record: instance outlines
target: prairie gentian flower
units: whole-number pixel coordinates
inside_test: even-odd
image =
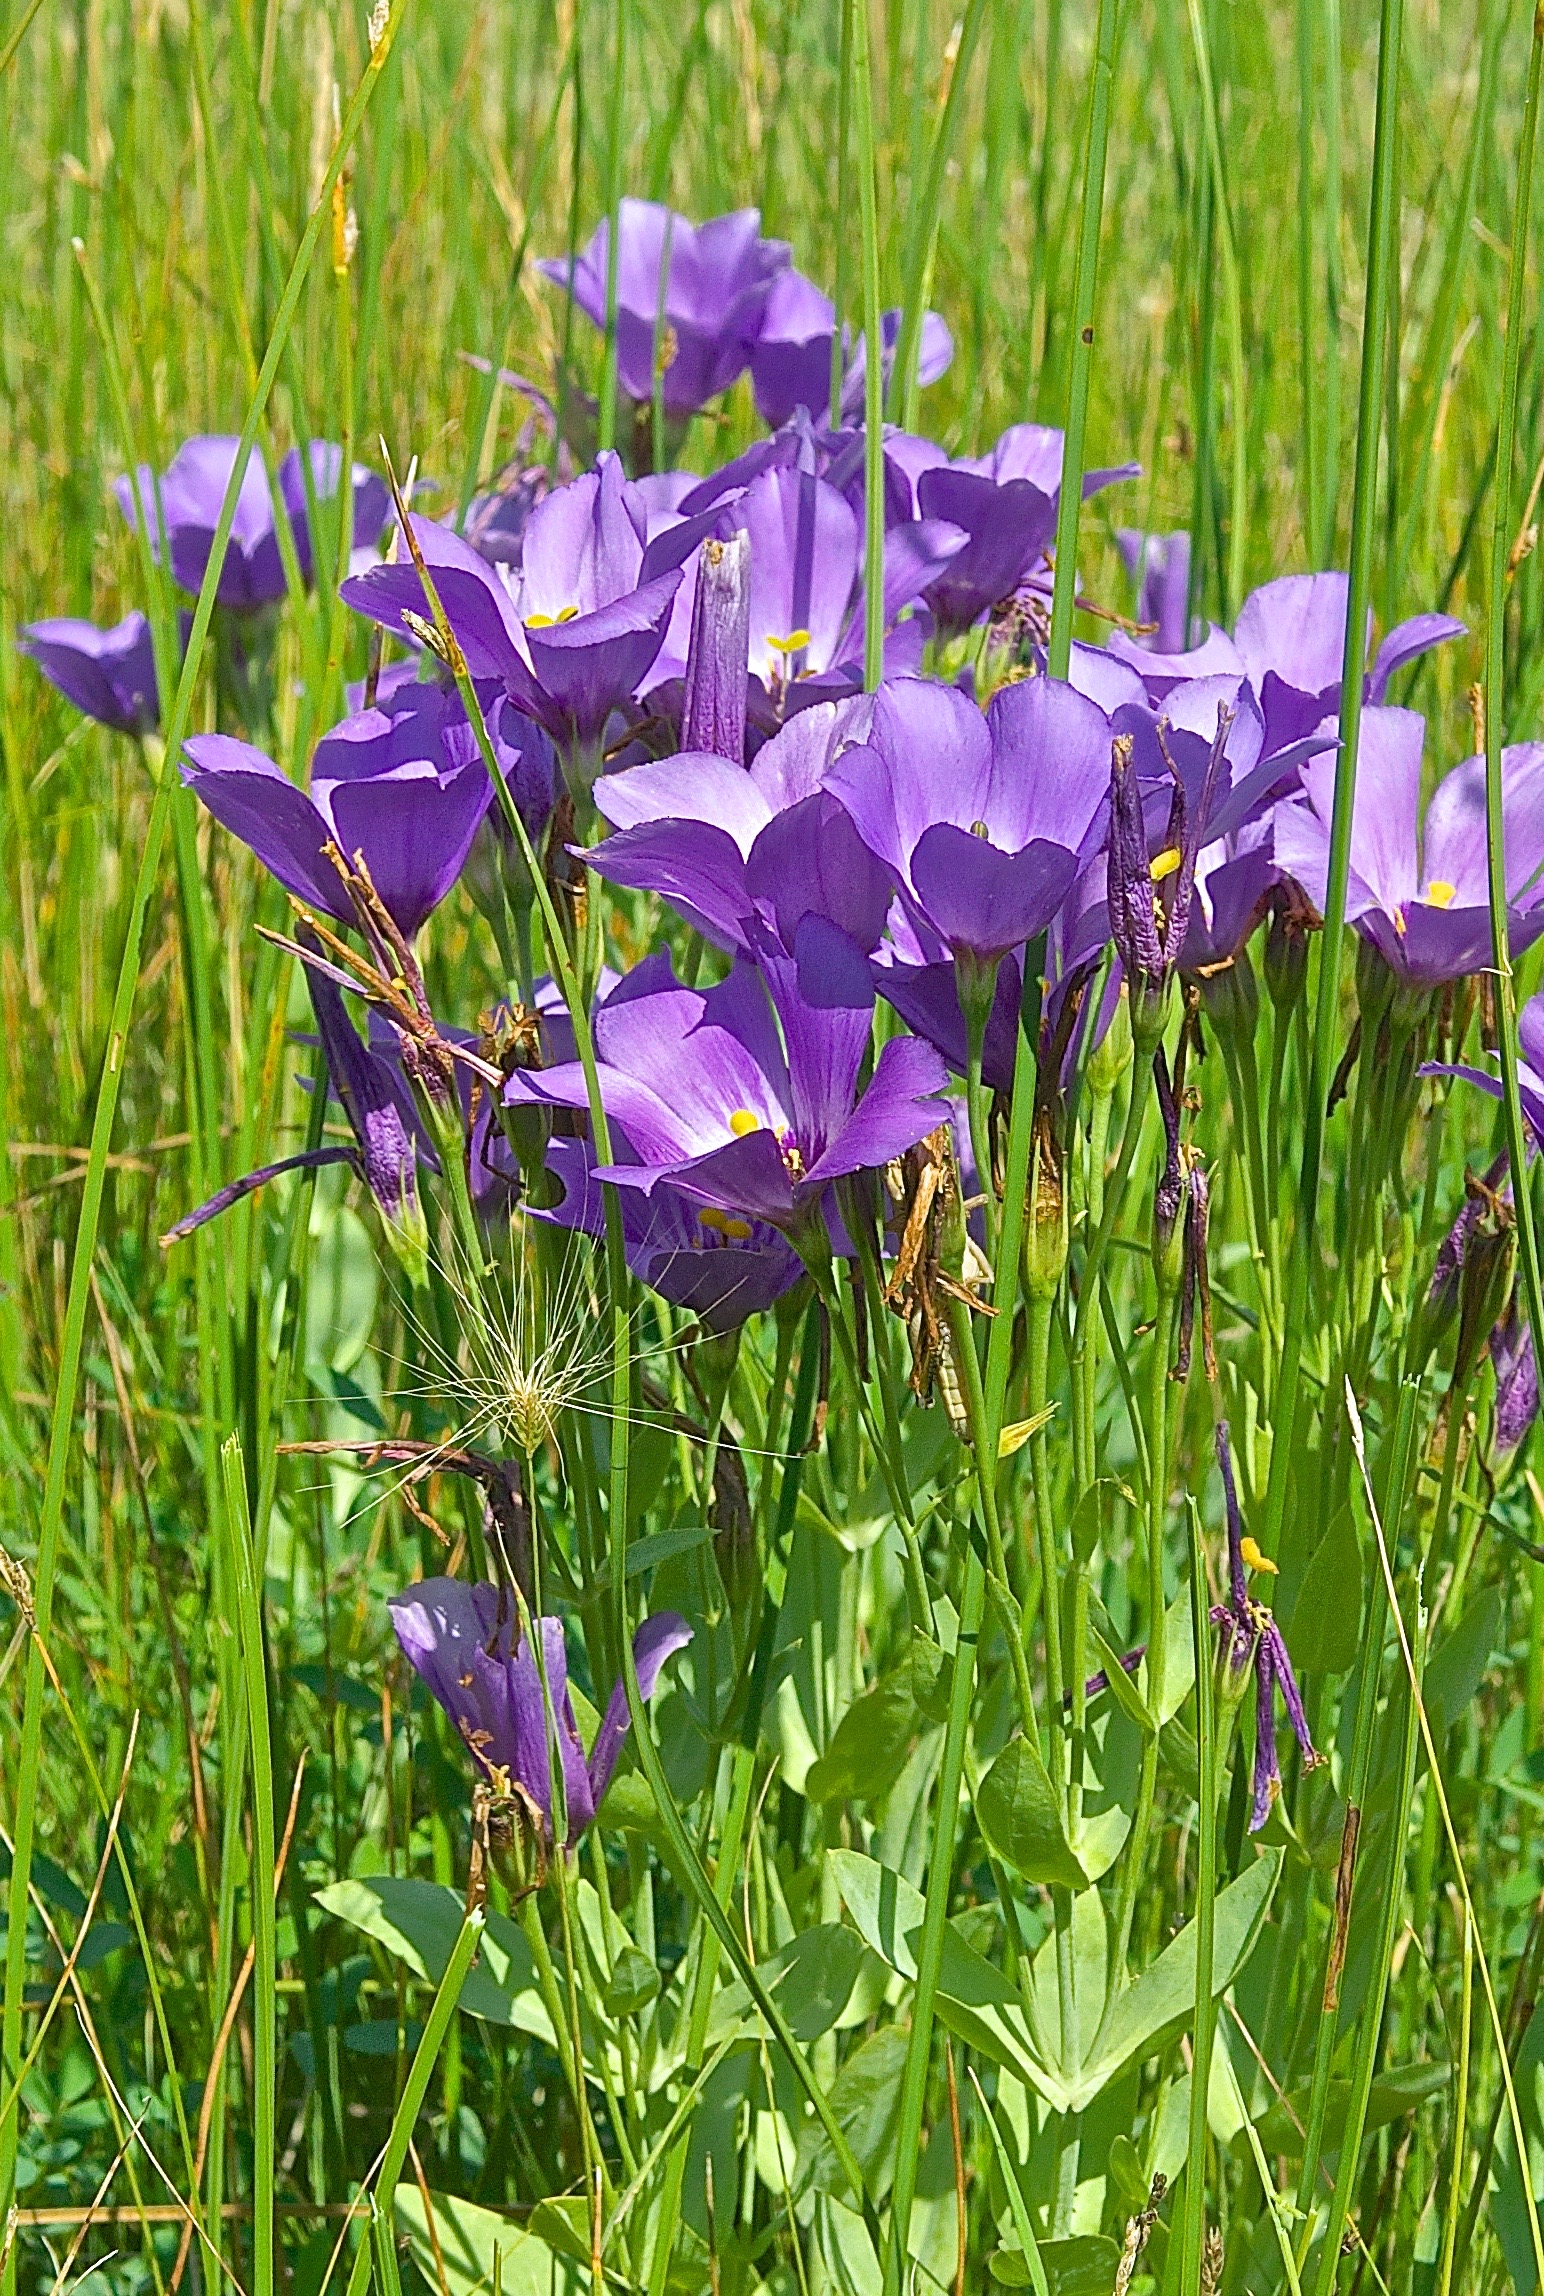
[[[1116,529],[1116,541],[1129,575],[1140,583],[1135,619],[1148,630],[1134,642],[1146,650],[1167,656],[1185,653],[1188,641],[1187,607],[1191,557],[1191,538],[1187,529],[1157,534],[1124,528]]]
[[[500,679],[518,706],[545,727],[571,770],[587,783],[599,767],[598,745],[608,717],[631,706],[656,662],[682,576],[680,568],[712,521],[680,521],[649,543],[646,501],[625,477],[619,457],[607,452],[594,470],[543,497],[525,525],[519,573],[492,567],[445,526],[413,516],[412,532],[473,679]],[[340,592],[359,612],[411,639],[421,637],[429,621],[428,601],[410,557],[351,579]]]
[[[217,734],[190,739],[182,777],[221,823],[245,842],[294,897],[342,923],[355,923],[357,912],[334,852],[346,866],[362,853],[373,889],[402,934],[412,936],[457,879],[492,793],[483,759],[456,697],[430,685],[399,686],[385,706],[346,719],[319,742],[312,760],[310,794],[301,791],[269,757],[247,743]]]
[[[858,689],[862,676],[863,629],[862,546],[860,518],[839,488],[795,464],[779,464],[755,478],[727,513],[728,523],[748,533],[750,544],[749,668],[761,691],[751,690],[752,709],[768,732],[799,708]],[[926,518],[889,529],[886,536],[883,605],[887,675],[920,662],[922,630],[915,622],[896,628],[897,618],[964,542],[959,528]]]
[[[1349,579],[1342,572],[1281,577],[1253,591],[1240,609],[1233,638],[1209,626],[1198,645],[1186,651],[1159,653],[1116,629],[1109,639],[1110,650],[1135,664],[1154,699],[1163,699],[1178,683],[1198,675],[1241,674],[1247,678],[1264,717],[1268,749],[1281,749],[1338,711],[1349,599]],[[1465,625],[1444,614],[1422,614],[1397,625],[1385,635],[1366,674],[1364,693],[1369,704],[1383,703],[1392,674],[1435,646],[1463,633]]]
[[[1275,1690],[1279,1685],[1290,1723],[1302,1750],[1305,1768],[1316,1768],[1322,1759],[1315,1750],[1285,1641],[1270,1611],[1250,1597],[1250,1571],[1275,1575],[1277,1566],[1261,1554],[1253,1539],[1243,1532],[1233,1474],[1227,1421],[1218,1421],[1215,1446],[1223,1481],[1228,1531],[1230,1593],[1227,1604],[1213,1607],[1210,1617],[1220,1629],[1224,1700],[1241,1699],[1252,1664],[1256,1695],[1256,1738],[1250,1832],[1262,1828],[1281,1787],[1275,1720]]]
[[[651,403],[658,368],[665,412],[672,418],[687,418],[730,387],[748,365],[773,283],[790,262],[787,244],[760,237],[760,212],[747,208],[697,225],[656,202],[627,197],[620,202],[617,268],[617,370],[621,389],[639,405]],[[536,268],[566,291],[599,330],[606,326],[610,218],[601,220],[586,249],[574,258],[541,258]]]
[[[137,610],[108,630],[78,618],[52,618],[25,626],[17,641],[57,690],[87,716],[116,731],[138,737],[155,730],[159,722],[159,700],[150,624]]]
[[[791,954],[765,940],[755,965],[741,958],[725,981],[706,991],[679,986],[666,965],[640,993],[613,997],[595,1017],[596,1053],[602,1099],[635,1161],[599,1168],[599,1177],[646,1194],[664,1182],[695,1204],[706,1227],[761,1221],[788,1234],[801,1256],[820,1265],[830,1249],[821,1203],[833,1181],[888,1163],[944,1120],[945,1069],[934,1049],[909,1036],[885,1043],[866,1089],[858,1085],[870,1044],[873,992],[866,961],[851,939],[825,919],[806,915],[794,933]],[[577,1063],[519,1075],[507,1094],[574,1110],[587,1106],[585,1079]]]
[[[1130,989],[1133,1028],[1139,1044],[1160,1036],[1168,988],[1187,938],[1199,850],[1224,759],[1231,720],[1223,708],[1199,792],[1192,800],[1177,765],[1173,770],[1166,828],[1157,855],[1152,852],[1142,792],[1133,760],[1133,736],[1120,733],[1112,745],[1110,834],[1107,870],[1109,928]]]
[[[801,1279],[805,1269],[786,1237],[768,1223],[751,1219],[704,1220],[698,1206],[664,1185],[645,1193],[626,1187],[618,1190],[627,1265],[636,1278],[662,1298],[695,1314],[709,1333],[720,1334],[734,1329],[750,1316],[771,1306]],[[546,1148],[546,1166],[564,1187],[564,1199],[554,1207],[532,1210],[532,1216],[600,1238],[605,1234],[604,1198],[588,1142],[554,1137]]]
[[[565,1846],[571,1847],[594,1819],[616,1765],[630,1722],[624,1686],[615,1686],[588,1757],[583,1749],[569,1693],[566,1643],[561,1619],[546,1615],[532,1622],[542,1641],[542,1666],[518,1625],[513,1597],[494,1585],[439,1578],[420,1582],[388,1601],[394,1630],[404,1654],[451,1720],[467,1746],[480,1777],[497,1791],[518,1796],[550,1842],[553,1832],[552,1739],[558,1743],[567,1820]],[[678,1614],[664,1612],[643,1622],[632,1646],[642,1696],[649,1698],[669,1657],[692,1640],[692,1630]]]
[[[915,678],[889,682],[877,693],[866,741],[841,753],[825,776],[825,788],[842,799],[870,850],[893,872],[909,915],[959,959],[985,969],[1045,929],[1098,837],[1109,779],[1110,726],[1098,708],[1064,684],[1038,677],[1001,689],[985,714],[956,689]]]
[[[966,532],[969,540],[924,592],[941,636],[960,635],[997,604],[1013,595],[1045,560],[1056,530],[1064,446],[1063,433],[1045,426],[1019,424],[1006,431],[987,456],[940,463],[918,470],[915,479],[916,510],[921,518],[948,521]],[[1085,473],[1083,499],[1117,479],[1138,474],[1138,465]]]
[[[164,1246],[182,1239],[283,1173],[341,1162],[348,1163],[365,1183],[379,1210],[391,1245],[414,1283],[425,1280],[429,1236],[417,1184],[421,1131],[401,1065],[359,1037],[335,982],[308,964],[307,977],[330,1084],[344,1110],[354,1137],[352,1146],[327,1145],[280,1159],[232,1181],[161,1237]]]
[[[1496,1383],[1493,1431],[1494,1448],[1506,1454],[1516,1449],[1539,1415],[1539,1388],[1532,1333],[1528,1318],[1515,1293],[1506,1313],[1496,1324],[1488,1342]]]
[[[1206,976],[1233,963],[1268,909],[1283,872],[1275,856],[1273,822],[1255,821],[1205,847],[1199,856],[1188,923],[1178,963],[1182,973]]]
[[[778,275],[767,297],[750,360],[757,409],[771,428],[780,430],[801,408],[818,424],[829,417],[835,310],[829,298],[792,266]],[[946,371],[953,357],[953,338],[939,314],[929,311],[923,315],[918,344],[917,371],[919,386],[927,387]],[[844,366],[837,418],[845,421],[861,415],[865,396],[866,343],[861,334],[849,357],[845,355],[848,336],[844,330]],[[894,309],[881,316],[883,379],[888,384],[902,314]]]
[[[1459,765],[1439,784],[1420,822],[1421,757],[1425,727],[1420,714],[1382,706],[1364,713],[1352,828],[1346,915],[1399,979],[1417,988],[1432,988],[1485,968],[1491,960],[1485,807],[1485,760],[1476,756]],[[1544,743],[1509,746],[1502,754],[1503,819],[1509,899],[1509,943],[1514,958],[1544,930]],[[1335,771],[1332,759],[1322,756],[1303,768],[1304,796],[1276,809],[1275,856],[1321,911],[1326,896]]]
[[[160,562],[163,521],[173,577],[184,589],[195,593],[202,585],[239,442],[230,436],[203,436],[186,441],[160,479],[158,514],[156,476],[146,464],[114,482],[114,493],[131,526],[144,519],[154,556]],[[248,612],[279,601],[286,589],[268,478],[259,454],[249,455],[215,598],[220,605]],[[307,517],[304,467],[298,448],[286,455],[278,472],[279,495],[290,522],[302,578],[311,578],[313,555]],[[362,465],[353,467],[353,534],[357,546],[374,544],[384,524],[389,500],[382,480]],[[342,450],[335,443],[311,441],[308,449],[314,498],[319,502],[336,496],[342,475]]]
[[[858,698],[815,706],[794,716],[761,749],[749,770],[707,753],[684,753],[605,777],[597,787],[597,807],[619,830],[586,853],[590,866],[610,881],[665,896],[705,937],[727,950],[750,953],[759,923],[789,947],[800,917],[812,911],[831,918],[867,950],[879,941],[894,891],[889,869],[871,853],[841,802],[822,785],[839,741],[867,721],[869,704]]]
[[[1517,1068],[1520,1103],[1537,1147],[1544,1148],[1544,991],[1530,999],[1517,1016],[1518,1061]],[[1421,1076],[1450,1075],[1468,1080],[1493,1099],[1500,1101],[1504,1091],[1498,1075],[1466,1064],[1429,1063],[1421,1067]],[[1487,1183],[1494,1188],[1499,1182],[1499,1173]],[[1445,1265],[1439,1254],[1439,1272]]]

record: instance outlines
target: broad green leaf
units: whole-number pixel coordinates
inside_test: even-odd
[[[1109,1695],[1145,1735],[1152,1735],[1155,1726],[1153,1719],[1133,1677],[1120,1662],[1120,1657],[1091,1623],[1089,1637],[1107,1679]]]
[[[1010,1739],[975,1792],[977,1816],[988,1843],[1005,1864],[1026,1879],[1080,1891],[1089,1881],[1068,1843],[1056,1797],[1039,1750],[1028,1737]]]
[[[316,1902],[325,1910],[376,1940],[428,1983],[439,1983],[463,1922],[463,1899],[451,1888],[424,1880],[378,1876],[368,1880],[346,1879],[316,1892]],[[523,1934],[506,1918],[490,1911],[478,1957],[465,1982],[460,2008],[489,2022],[522,2030],[555,2045],[555,2037],[538,1989],[533,1959]]]
[[[817,1925],[801,1933],[759,1965],[758,1974],[801,2042],[811,2042],[843,2024],[865,1966],[865,1947],[855,1932],[837,1923]],[[716,1995],[708,2024],[707,2045],[710,2050],[742,2027],[747,2034],[755,2033],[760,2022],[743,1982],[737,1979]],[[861,2021],[863,2004],[853,2022]]]
[[[1406,2115],[1449,2087],[1453,2069],[1444,2062],[1427,2062],[1392,2068],[1374,2080],[1369,2097],[1366,2126],[1368,2134]],[[1265,2150],[1295,2158],[1301,2156],[1310,2095],[1306,2087],[1273,2105],[1257,2125]],[[1327,2152],[1339,2149],[1351,2091],[1350,2081],[1332,2079],[1328,2089],[1323,2144]]]
[[[1047,1935],[1035,1952],[1032,1965],[1032,2030],[1043,2055],[1068,2089],[1074,2086],[1086,2057],[1094,2047],[1105,2010],[1108,1986],[1108,1929],[1105,1909],[1097,1889],[1085,1888],[1073,1897],[1070,1919],[1070,1945],[1074,2018],[1065,2042],[1058,1970],[1058,1940],[1054,1931]]]
[[[1049,2069],[1033,2039],[1019,1994],[1005,1975],[966,1942],[952,1922],[945,1929],[938,2004],[939,2019],[964,2042],[1032,2087],[1058,2111],[1067,2110],[1066,2088]],[[901,1977],[913,1981],[925,1907],[922,1895],[898,1873],[859,1853],[839,1850],[828,1853],[836,1884],[861,1938]]]
[[[910,1747],[925,1725],[915,1695],[910,1652],[903,1663],[854,1700],[840,1719],[825,1750],[806,1774],[803,1792],[815,1802],[849,1800],[866,1804],[880,1799],[899,1776]]]
[[[575,2296],[588,2283],[589,2273],[555,2252],[541,2237],[510,2219],[459,2197],[432,2193],[433,2233],[426,2217],[423,2196],[415,2183],[404,2182],[395,2189],[394,2208],[395,2221],[426,2287],[434,2291],[444,2287],[450,2296],[492,2296],[496,2285],[503,2296]]]
[[[1289,1638],[1294,1664],[1300,1672],[1328,1671],[1345,1672],[1355,1664],[1360,1644],[1363,1568],[1361,1551],[1351,1511],[1344,1507],[1333,1516],[1304,1572],[1290,1619]]]
[[[887,2024],[861,2042],[843,2064],[828,2094],[832,2112],[856,2159],[872,2197],[881,2198],[892,2180],[894,2139],[909,2035],[906,2027]],[[809,2121],[801,2132],[796,2186],[834,2194],[848,2191],[847,2179],[819,2122]]]
[[[632,2013],[645,2007],[659,1995],[660,1977],[657,1966],[631,1944],[624,1946],[617,1956],[604,1997],[604,2005],[609,2014],[620,2015]]]
[[[1097,1882],[1112,1866],[1130,1831],[1133,1813],[1118,1806],[1112,1806],[1104,1811],[1082,1819],[1078,1831],[1075,1854],[1080,1867],[1090,1882]]]
[[[1112,2285],[1119,2255],[1115,2241],[1103,2235],[1085,2234],[1041,2241],[1037,2252],[1024,2253],[1020,2247],[999,2247],[988,2266],[993,2283],[1014,2288],[1030,2287],[1049,2296],[1106,2296]]]
[[[1154,2054],[1190,2018],[1194,2008],[1196,1939],[1193,1920],[1173,1939],[1156,1961],[1131,1984],[1112,2010],[1096,2060],[1084,2067],[1075,2092],[1074,2109],[1082,2109],[1129,2064]],[[1279,1849],[1265,1852],[1216,1898],[1214,1922],[1213,1993],[1220,1997],[1246,1964],[1264,1920],[1283,1857]]]
[[[1502,1606],[1501,1589],[1492,1586],[1473,1598],[1457,1624],[1433,1652],[1422,1677],[1422,1693],[1434,1741],[1440,1748],[1442,1737],[1470,1703],[1487,1668],[1499,1634]]]

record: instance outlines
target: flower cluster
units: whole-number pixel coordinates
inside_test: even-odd
[[[598,1235],[609,1189],[633,1275],[717,1335],[804,1285],[830,1305],[836,1264],[881,1235],[882,1180],[963,1112],[990,1244],[1023,1014],[1038,1013],[1042,1106],[1087,1063],[1115,1013],[1159,1083],[1169,1140],[1163,1250],[1189,1190],[1187,1299],[1205,1294],[1205,1177],[1180,1141],[1184,1044],[1165,1046],[1181,982],[1214,1004],[1268,913],[1310,928],[1326,899],[1349,584],[1337,573],[1283,576],[1252,592],[1229,632],[1190,620],[1188,537],[1121,533],[1141,617],[1049,676],[1045,640],[1063,455],[1060,433],[1018,424],[977,458],[886,429],[882,566],[864,556],[862,378],[870,346],[838,337],[834,309],[748,211],[695,227],[659,205],[624,201],[615,269],[617,376],[639,420],[577,476],[522,469],[465,524],[404,509],[379,554],[387,494],[326,444],[247,471],[216,586],[220,608],[249,622],[315,573],[317,508],[329,504],[342,599],[371,625],[372,675],[356,709],[316,742],[304,790],[256,742],[260,721],[191,740],[178,764],[190,788],[290,895],[326,1063],[354,1137],[346,1155],[368,1182],[410,1275],[423,1272],[423,1176],[465,1177],[481,1206],[521,1193],[537,1220]],[[1363,1023],[1418,1037],[1441,989],[1489,962],[1482,758],[1457,763],[1422,810],[1424,719],[1387,699],[1391,679],[1461,625],[1425,614],[1385,635],[1367,678],[1346,914],[1363,942]],[[544,1622],[545,1692],[504,1590],[444,1582],[417,1587],[394,1606],[398,1636],[484,1766],[551,1819],[550,1740],[562,1751],[571,1829],[592,1813],[622,1729],[614,1711],[586,1768],[566,1699],[561,1628]],[[119,502],[182,589],[205,579],[235,442],[207,438],[119,482]],[[159,711],[146,623],[134,614],[112,631],[40,622],[25,637],[43,672],[103,723],[142,735]],[[458,880],[487,915],[508,969],[509,1028],[471,1038],[434,1011],[418,962],[417,936]],[[1232,1594],[1219,1617],[1235,1676],[1253,1665],[1258,1694],[1255,1824],[1275,1794],[1274,1686],[1312,1756],[1284,1641],[1250,1596],[1224,1429]],[[1544,933],[1544,745],[1504,752],[1503,797],[1513,953]],[[649,433],[683,451],[693,416],[744,379],[770,433],[717,471],[654,468]],[[581,256],[540,268],[601,329],[612,259],[605,224]],[[879,587],[885,675],[863,691],[864,601]],[[613,955],[657,943],[619,975],[603,971],[602,884],[615,889]],[[532,962],[539,907],[548,964],[583,986],[572,1013]],[[931,316],[920,331],[920,380],[948,365],[948,332]],[[1535,1386],[1512,1320],[1509,1427]],[[657,1620],[639,1670],[650,1681],[685,1629]],[[179,1234],[285,1166],[275,1164],[221,1192]],[[1544,1129],[1544,1067],[1526,1079],[1530,1117]],[[1131,475],[1131,465],[1086,475],[1085,494]],[[587,1003],[594,1056],[574,1040]]]

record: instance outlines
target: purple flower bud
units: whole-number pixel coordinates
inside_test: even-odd
[[[699,558],[686,667],[681,750],[718,755],[737,765],[744,765],[750,622],[749,535],[738,530],[722,541],[710,538],[703,543]]]

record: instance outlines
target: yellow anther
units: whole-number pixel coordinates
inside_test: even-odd
[[[1430,881],[1424,896],[1425,903],[1444,910],[1450,906],[1455,897],[1456,887],[1452,882],[1438,879]]]
[[[761,1119],[751,1111],[743,1108],[732,1112],[728,1122],[731,1130],[736,1137],[744,1137],[756,1132],[762,1128]]]
[[[719,1233],[729,1240],[738,1242],[748,1240],[752,1233],[751,1223],[744,1219],[727,1213],[716,1207],[705,1207],[698,1214],[700,1224],[711,1231]]]
[[[525,617],[525,627],[532,629],[543,629],[575,619],[579,610],[574,604],[563,606],[556,615],[538,612]]]
[[[811,643],[811,631],[800,627],[784,637],[768,633],[766,644],[775,651],[787,655],[800,651]]]
[[[1252,1571],[1269,1575],[1279,1575],[1279,1570],[1275,1562],[1263,1554],[1253,1537],[1245,1534],[1240,1541],[1240,1552],[1246,1567]]]
[[[1171,847],[1166,849],[1153,859],[1150,865],[1150,874],[1154,884],[1160,883],[1179,868],[1182,856],[1179,848]]]
[[[1407,935],[1408,929],[1403,903],[1393,911],[1393,922],[1397,934],[1402,938]]]

